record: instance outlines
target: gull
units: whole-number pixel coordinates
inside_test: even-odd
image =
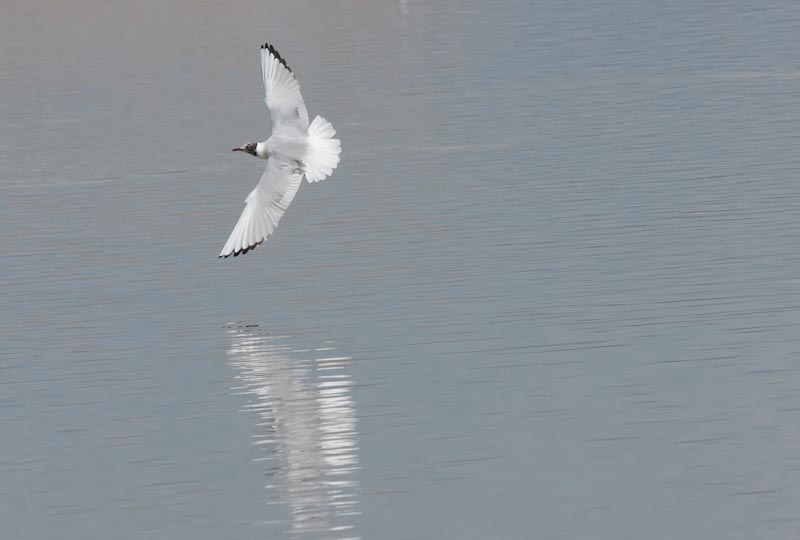
[[[220,258],[244,254],[262,244],[275,230],[281,218],[292,201],[304,177],[310,184],[321,181],[330,176],[339,163],[342,143],[333,137],[336,133],[330,122],[318,115],[310,124],[308,114],[296,77],[286,62],[272,45],[265,43],[261,48],[261,64],[266,103],[272,123],[272,132],[269,138],[262,142],[250,142],[232,150],[246,153],[267,161],[266,168],[258,184],[245,200],[245,208],[220,254]]]

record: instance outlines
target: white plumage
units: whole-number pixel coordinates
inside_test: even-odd
[[[336,132],[331,124],[320,116],[315,117],[310,126],[307,110],[300,92],[299,84],[286,62],[270,44],[261,47],[261,61],[266,103],[272,122],[272,133],[268,139],[260,143],[249,143],[243,147],[235,149],[267,160],[267,165],[259,183],[245,200],[246,206],[219,256],[226,257],[244,254],[264,242],[275,230],[281,218],[292,201],[304,176],[309,183],[323,181],[337,166],[340,158],[341,142],[333,138]]]

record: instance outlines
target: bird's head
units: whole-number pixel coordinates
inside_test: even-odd
[[[254,156],[257,156],[256,150],[257,148],[257,143],[253,142],[249,142],[241,147],[233,148],[232,151],[238,151],[245,152]]]

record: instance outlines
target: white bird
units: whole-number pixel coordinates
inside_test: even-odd
[[[261,48],[261,63],[266,105],[269,111],[272,123],[272,133],[267,140],[259,143],[251,142],[232,150],[245,152],[267,161],[267,165],[259,183],[245,200],[246,206],[219,256],[225,258],[246,253],[262,243],[275,231],[279,221],[292,201],[304,176],[309,183],[322,181],[334,171],[340,161],[341,142],[333,137],[336,132],[328,121],[318,115],[309,125],[308,113],[296,78],[286,62],[271,44],[264,44]]]

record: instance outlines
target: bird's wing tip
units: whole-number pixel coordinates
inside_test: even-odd
[[[253,250],[265,242],[266,238],[261,240],[250,245],[234,251],[229,252],[225,255],[224,250],[217,258],[228,258],[232,256],[237,257],[240,255],[244,255]]]
[[[292,74],[292,70],[286,61],[280,54],[275,47],[267,42],[260,46],[262,50],[266,50],[273,56]]]

